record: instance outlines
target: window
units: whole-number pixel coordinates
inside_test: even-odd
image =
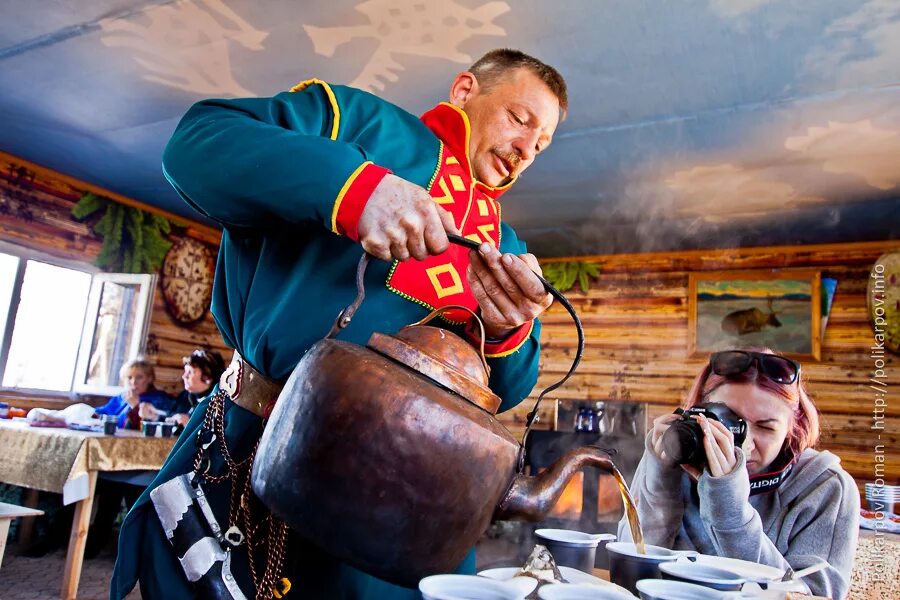
[[[155,275],[96,274],[92,267],[43,256],[25,249],[3,244],[0,248],[0,387],[9,390],[63,394],[74,392],[113,395],[120,392],[118,372],[124,362],[139,353],[145,340],[150,311],[150,294],[155,284]]]
[[[120,387],[119,371],[124,364],[139,353],[145,340],[150,313],[149,302],[154,275],[97,274],[93,278],[81,340],[81,349],[78,355],[77,375],[73,389],[78,392],[112,395],[119,393]]]

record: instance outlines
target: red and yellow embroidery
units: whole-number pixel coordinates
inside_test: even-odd
[[[508,188],[492,188],[474,180],[466,152],[469,134],[468,120],[463,112],[449,104],[442,104],[423,116],[423,120],[442,141],[438,165],[428,190],[437,203],[452,215],[463,236],[479,242],[487,242],[497,248],[500,243],[500,210],[495,198]],[[386,280],[388,288],[405,298],[431,309],[449,305],[461,305],[476,311],[477,304],[470,290],[466,276],[469,263],[467,249],[452,244],[446,252],[420,262],[412,260],[402,263],[395,261]],[[443,316],[450,322],[465,322],[469,317],[464,311],[450,311]]]

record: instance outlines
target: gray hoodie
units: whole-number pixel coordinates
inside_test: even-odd
[[[680,468],[667,467],[649,447],[649,434],[644,453],[630,488],[635,499],[646,543],[677,549],[695,550],[702,553],[751,561],[785,569],[789,566],[796,571],[824,559],[830,567],[803,579],[814,594],[841,599],[848,593],[858,534],[860,503],[858,489],[853,480],[840,466],[840,459],[829,452],[809,449],[803,452],[788,477],[772,492],[749,496],[750,486],[743,451],[736,449],[737,465],[731,473],[716,479],[705,470],[696,485]],[[632,540],[626,519],[619,526],[619,540]]]

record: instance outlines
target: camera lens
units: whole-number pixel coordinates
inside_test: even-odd
[[[663,436],[662,442],[666,455],[677,464],[703,464],[705,457],[702,445],[702,432],[698,423],[692,420],[685,420],[674,423]]]

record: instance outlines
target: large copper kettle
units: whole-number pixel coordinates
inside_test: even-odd
[[[483,354],[449,331],[425,324],[442,311],[436,311],[421,321],[407,326],[394,336],[374,332],[365,347],[332,338],[347,325],[364,297],[363,275],[368,258],[366,254],[357,272],[358,298],[342,312],[328,336],[314,345],[303,357],[290,376],[269,419],[259,445],[252,474],[252,489],[268,508],[294,530],[329,553],[366,572],[395,583],[411,586],[427,575],[453,571],[495,518],[539,520],[552,508],[571,476],[586,464],[612,472],[614,468],[605,451],[595,447],[583,447],[563,455],[553,467],[533,478],[523,474],[523,447],[494,416],[501,400],[487,387],[488,367]],[[583,348],[583,333],[574,311],[563,298],[579,327],[579,352],[569,374],[575,369]],[[528,430],[533,423],[538,404],[529,416]]]

